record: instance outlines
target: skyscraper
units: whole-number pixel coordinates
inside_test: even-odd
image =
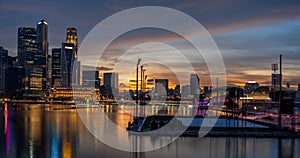
[[[25,69],[21,66],[17,66],[17,57],[14,57],[8,56],[8,63],[6,71],[6,84],[7,82],[6,89],[6,95],[10,97],[15,96],[22,96],[23,94],[23,78],[25,75]]]
[[[61,76],[62,86],[65,87],[70,87],[72,83],[72,76],[75,56],[74,51],[74,44],[72,43],[67,42],[63,42],[62,44],[61,59]]]
[[[66,38],[66,42],[75,44],[74,45],[74,57],[73,66],[74,64],[72,71],[73,71],[72,76],[72,86],[79,86],[80,84],[80,60],[79,62],[77,56],[78,50],[78,46],[77,29],[75,28],[67,28]]]
[[[48,51],[48,23],[44,20],[42,20],[37,23],[37,43],[38,49],[36,54],[35,55],[35,66],[41,68],[42,70],[42,89],[45,90],[46,90],[46,86],[47,76],[48,69],[47,71]]]
[[[82,74],[82,85],[83,87],[94,88],[100,88],[100,84],[99,71],[83,71]]]
[[[188,97],[190,93],[190,85],[184,85],[186,86],[182,86],[182,91],[181,98],[185,98],[184,99],[188,98]]]
[[[75,28],[67,28],[66,41],[66,42],[73,43],[74,45],[74,53],[75,57],[77,57],[78,45],[77,33],[77,29]]]
[[[168,88],[169,90],[168,83],[168,79],[155,79],[155,92],[159,94],[160,95],[164,95],[168,96]]]
[[[275,72],[276,73],[272,73],[272,82],[271,80],[272,88],[273,90],[278,91],[279,89],[280,83],[280,79],[281,75],[280,74]]]
[[[190,75],[190,94],[193,95],[195,96],[193,97],[198,97],[198,91],[200,91],[199,84],[200,84],[200,80],[198,75],[194,73]]]
[[[109,97],[112,97],[114,93],[115,94],[118,94],[118,73],[104,73],[104,85],[106,90],[105,91],[105,95]]]
[[[6,72],[8,61],[8,51],[6,50],[2,47],[0,47],[0,94],[5,94],[6,88],[6,84],[7,86],[6,81],[7,81],[6,76]]]
[[[52,51],[52,69],[51,86],[54,87],[60,87],[61,85],[62,65],[61,59],[62,53],[61,55],[62,49],[60,48],[53,48]]]
[[[34,62],[35,55],[37,52],[37,35],[36,28],[26,27],[20,27],[22,28],[18,28],[18,48],[17,52],[18,56],[18,65],[23,67],[27,64],[31,65],[35,63]]]

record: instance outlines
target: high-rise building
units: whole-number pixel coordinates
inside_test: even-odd
[[[190,85],[184,85],[186,86],[182,86],[182,91],[181,98],[186,98],[184,99],[188,98],[188,97],[190,93]]]
[[[42,20],[37,23],[37,36],[38,50],[35,56],[36,61],[36,65],[41,65],[42,67],[46,67],[47,60],[48,56],[48,23],[44,20]]]
[[[8,63],[6,71],[6,95],[10,97],[15,96],[22,96],[23,94],[23,78],[25,75],[25,70],[22,66],[18,66],[17,63],[17,57],[14,57],[8,56]]]
[[[0,94],[5,94],[6,90],[6,84],[7,86],[6,80],[7,82],[6,75],[6,71],[8,63],[8,51],[2,47],[0,47]]]
[[[80,86],[80,81],[81,77],[80,73],[81,71],[80,66],[80,64],[81,66],[80,61],[79,62],[77,56],[74,60],[73,72],[72,77],[72,86]]]
[[[247,81],[249,82],[245,83],[244,90],[245,88],[245,93],[248,94],[249,94],[253,91],[258,87],[259,87],[259,83],[258,83],[255,81]]]
[[[22,66],[18,66],[17,59],[17,55],[16,57],[8,56],[8,62],[6,70],[6,90],[6,95],[10,97],[15,96],[21,95],[20,94],[21,91],[22,93],[22,81],[24,74],[24,69]],[[15,92],[19,91],[18,92],[18,93]]]
[[[83,71],[82,74],[82,85],[83,87],[94,88],[100,88],[100,84],[99,71]]]
[[[48,59],[48,23],[44,20],[42,20],[37,23],[37,47],[38,49],[36,54],[35,55],[35,67],[41,68],[42,70],[42,89],[45,90],[46,90],[47,74],[48,70],[47,69],[48,63],[47,65]]]
[[[36,28],[26,27],[20,27],[22,28],[18,28],[18,48],[17,52],[18,56],[18,65],[21,66],[25,67],[26,64],[30,65],[34,64],[35,55],[37,52],[37,35]]]
[[[72,77],[74,62],[75,57],[74,50],[74,44],[72,43],[67,42],[63,42],[62,44],[61,61],[61,78],[62,86],[65,87],[70,87],[72,83]]]
[[[52,75],[52,55],[49,54],[48,56],[47,67],[47,79],[46,84],[47,90],[51,89],[49,88],[52,87],[52,77],[51,79]]]
[[[6,72],[7,80],[6,92],[8,96],[12,97],[13,96],[22,96],[24,92],[24,79],[23,81],[25,74],[25,69],[23,67],[19,66],[16,66],[10,67],[10,65]]]
[[[79,86],[80,84],[80,63],[75,56],[74,51],[74,44],[69,42],[63,42],[62,44],[62,48],[53,48],[52,51],[52,61],[51,59],[52,64],[51,65],[52,69],[51,76],[52,76],[51,83],[52,87],[63,87],[67,88],[73,86]]]
[[[199,76],[196,74],[194,73],[190,75],[190,94],[193,95],[195,96],[193,97],[198,97],[198,94],[200,94],[200,90],[199,86],[200,82]]]
[[[118,73],[104,73],[104,84],[105,90],[104,95],[109,96],[107,97],[112,97],[113,95],[117,95],[118,93]]]
[[[78,46],[77,29],[75,28],[67,28],[66,38],[66,42],[75,44],[74,45],[74,60],[73,64],[74,64],[73,68],[75,68],[71,71],[73,71],[72,76],[72,86],[79,86],[80,84],[80,61],[78,61]]]
[[[62,70],[61,72],[62,68],[62,61],[61,63],[62,49],[60,48],[53,48],[52,51],[52,69],[51,76],[52,74],[51,81],[51,86],[54,87],[61,87],[61,80]]]
[[[164,95],[168,96],[168,93],[167,95],[169,87],[168,86],[168,79],[155,79],[155,93],[159,94],[160,95]]]
[[[272,73],[272,82],[271,80],[272,88],[273,90],[278,91],[279,89],[280,83],[280,79],[281,75],[278,73]]]
[[[41,90],[42,92],[43,88],[42,82],[43,78],[43,68],[33,67],[29,69],[31,71],[26,71],[25,69],[25,75],[29,77],[27,78],[26,76],[25,83],[25,87],[26,95],[29,96],[42,96]]]
[[[74,45],[74,53],[75,57],[77,57],[78,45],[77,33],[77,29],[75,28],[67,28],[66,38],[66,42],[73,43]]]

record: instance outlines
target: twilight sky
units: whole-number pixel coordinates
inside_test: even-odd
[[[183,12],[194,18],[206,28],[212,36],[220,50],[223,57],[226,68],[229,83],[233,83],[238,85],[242,85],[249,80],[255,80],[262,84],[269,84],[271,71],[270,68],[272,63],[278,62],[279,54],[283,54],[283,61],[284,83],[289,82],[294,85],[300,82],[300,1],[296,0],[273,0],[269,1],[253,0],[249,0],[245,1],[241,0],[193,0],[144,0],[140,1],[134,0],[91,0],[87,1],[77,0],[70,1],[62,0],[43,1],[39,0],[30,0],[26,1],[20,0],[0,0],[0,45],[9,50],[10,55],[16,55],[17,39],[17,28],[29,26],[35,27],[37,21],[43,19],[47,20],[49,25],[49,52],[51,52],[51,48],[60,47],[61,42],[65,41],[65,32],[67,27],[74,27],[78,28],[79,44],[93,27],[109,16],[120,11],[134,7],[143,6],[161,6],[173,8]],[[153,30],[139,30],[133,31],[119,38],[112,44],[104,61],[100,61],[99,66],[111,68],[116,61],[116,57],[130,45],[131,46],[145,42],[156,42],[175,43],[184,48],[189,44],[182,42],[181,38],[174,34],[160,30]],[[168,70],[164,70],[162,66],[150,64],[146,71],[152,78],[170,78],[171,82],[175,83],[174,75]],[[204,61],[194,61],[194,65],[201,78],[201,86],[209,84],[209,78],[207,78],[207,70]],[[164,53],[164,50],[156,50],[151,50]],[[188,54],[190,49],[183,49]],[[124,83],[126,79],[121,79]]]

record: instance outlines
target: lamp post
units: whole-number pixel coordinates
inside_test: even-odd
[[[273,76],[272,79],[272,88],[274,92],[273,93],[273,100],[271,100],[275,102],[276,100],[276,92],[277,86],[276,88],[276,83],[273,78]],[[275,74],[278,70],[278,63],[275,63],[273,64],[272,65],[273,74],[272,75],[272,77],[274,73]]]
[[[280,89],[279,100],[279,117],[278,121],[280,130],[281,130],[282,121],[281,123],[282,117],[282,56],[280,53],[280,77],[279,84],[280,82],[279,89],[280,87],[279,91]]]
[[[136,115],[137,118],[138,114],[138,101],[139,97],[138,92],[138,70],[139,68],[138,67],[142,59],[143,58],[138,57],[138,60],[136,66],[136,113],[135,111]]]
[[[256,118],[256,112],[257,108],[258,107],[254,106],[254,112],[255,110],[254,117],[254,131],[256,131],[255,128],[256,120],[255,122]]]
[[[144,68],[143,74],[144,82],[145,86],[142,87],[145,89],[147,85],[147,75],[145,76],[144,77],[145,73],[146,70]],[[145,99],[145,92],[143,95],[144,111],[144,116],[145,114],[145,110],[146,112],[145,107],[146,106]],[[146,88],[146,90],[147,90],[147,89]]]
[[[144,109],[143,98],[143,94],[144,96],[143,91],[143,78],[145,69],[143,69],[143,64],[141,67],[141,77],[140,75],[141,79],[141,89],[140,102],[141,108],[143,107]],[[145,111],[142,109],[140,111],[140,115],[142,115],[142,110]]]

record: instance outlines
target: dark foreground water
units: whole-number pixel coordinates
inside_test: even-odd
[[[106,158],[116,157],[120,158],[127,157],[145,157],[153,158],[168,157],[173,158],[180,157],[189,158],[187,157],[232,158],[279,158],[283,157],[290,158],[300,158],[300,139],[294,139],[255,138],[207,138],[183,137],[163,148],[148,152],[135,154],[118,150],[105,145],[93,137],[85,127],[78,115],[76,110],[53,110],[41,108],[37,105],[29,110],[19,109],[6,109],[2,108],[0,111],[0,158],[9,157],[80,157],[88,158],[91,157],[108,157]],[[123,128],[127,125],[128,116],[123,114],[109,116],[118,124]],[[122,118],[118,116],[123,115]],[[115,113],[111,111],[110,113]]]

